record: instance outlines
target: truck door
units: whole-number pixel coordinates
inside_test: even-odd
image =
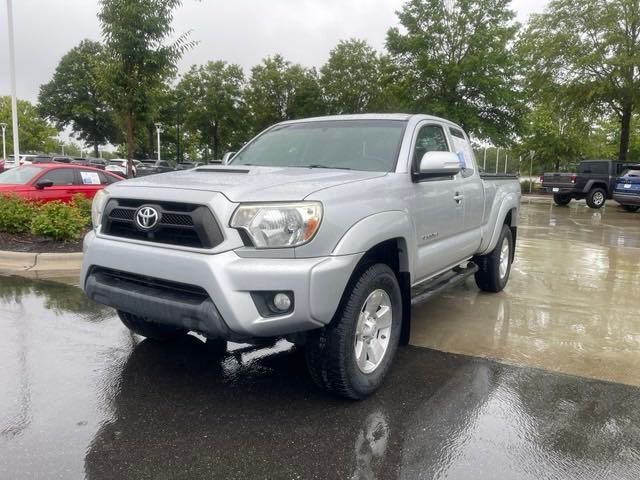
[[[477,252],[480,246],[482,237],[482,226],[484,222],[485,193],[483,183],[479,175],[474,153],[470,143],[464,132],[457,128],[449,127],[453,148],[460,160],[462,168],[460,174],[461,186],[464,196],[462,200],[464,207],[464,222],[461,243],[461,252],[466,256],[472,256]]]
[[[412,216],[415,225],[417,250],[415,264],[415,280],[417,281],[436,274],[459,261],[461,256],[457,239],[463,230],[464,224],[464,209],[462,199],[463,194],[460,174],[452,177],[425,179],[414,178],[411,187],[409,202],[412,209]],[[417,126],[414,136],[411,161],[412,165],[412,172],[418,172],[420,160],[428,151],[452,151],[444,126],[433,122],[426,122]]]

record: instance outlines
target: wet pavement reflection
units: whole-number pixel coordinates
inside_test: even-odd
[[[633,385],[640,385],[640,246],[640,214],[625,213],[612,202],[603,210],[593,210],[574,201],[569,208],[542,204],[523,205],[518,234],[517,257],[507,289],[498,295],[480,293],[472,280],[415,309],[411,344],[445,351],[490,358],[505,362]]]
[[[190,335],[177,343],[162,345],[130,335],[111,312],[84,299],[77,287],[0,277],[0,465],[0,479],[62,478],[117,479],[269,478],[386,479],[394,478],[503,479],[577,478],[640,479],[640,388],[507,365],[487,360],[414,347],[403,347],[383,389],[367,401],[353,402],[333,398],[316,389],[308,378],[300,350],[282,341],[271,348],[248,349],[235,345],[223,362],[215,362],[200,339]]]

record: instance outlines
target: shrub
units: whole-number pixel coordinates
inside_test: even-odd
[[[14,195],[0,195],[0,231],[10,233],[24,233],[30,231],[32,219],[36,210],[36,206],[31,202],[26,201]]]
[[[31,222],[31,230],[33,234],[48,237],[57,240],[68,240],[77,239],[82,231],[87,226],[87,222],[77,207],[72,204],[65,204],[58,201],[54,201],[42,205],[37,211]]]
[[[71,205],[78,210],[78,212],[85,220],[86,225],[89,226],[91,225],[91,213],[92,201],[88,199],[81,194],[74,195],[72,200]]]
[[[526,193],[526,194],[530,193],[530,189],[531,189],[531,193],[537,193],[540,187],[540,184],[536,182],[531,182],[527,180],[521,182],[521,189],[522,193]]]

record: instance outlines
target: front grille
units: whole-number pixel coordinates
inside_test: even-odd
[[[145,241],[196,248],[211,249],[223,242],[223,234],[211,211],[205,206],[185,203],[123,199],[110,199],[105,208],[102,225],[102,233],[106,235]],[[159,212],[159,221],[155,227],[147,230],[139,227],[136,221],[136,213],[141,206],[152,206]]]

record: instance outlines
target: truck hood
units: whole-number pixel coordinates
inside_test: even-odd
[[[314,192],[344,184],[382,177],[387,173],[310,168],[232,166],[202,167],[191,170],[171,172],[123,181],[109,187],[110,190],[132,187],[139,188],[160,188],[219,192],[233,202],[274,201],[297,201],[302,200]]]

